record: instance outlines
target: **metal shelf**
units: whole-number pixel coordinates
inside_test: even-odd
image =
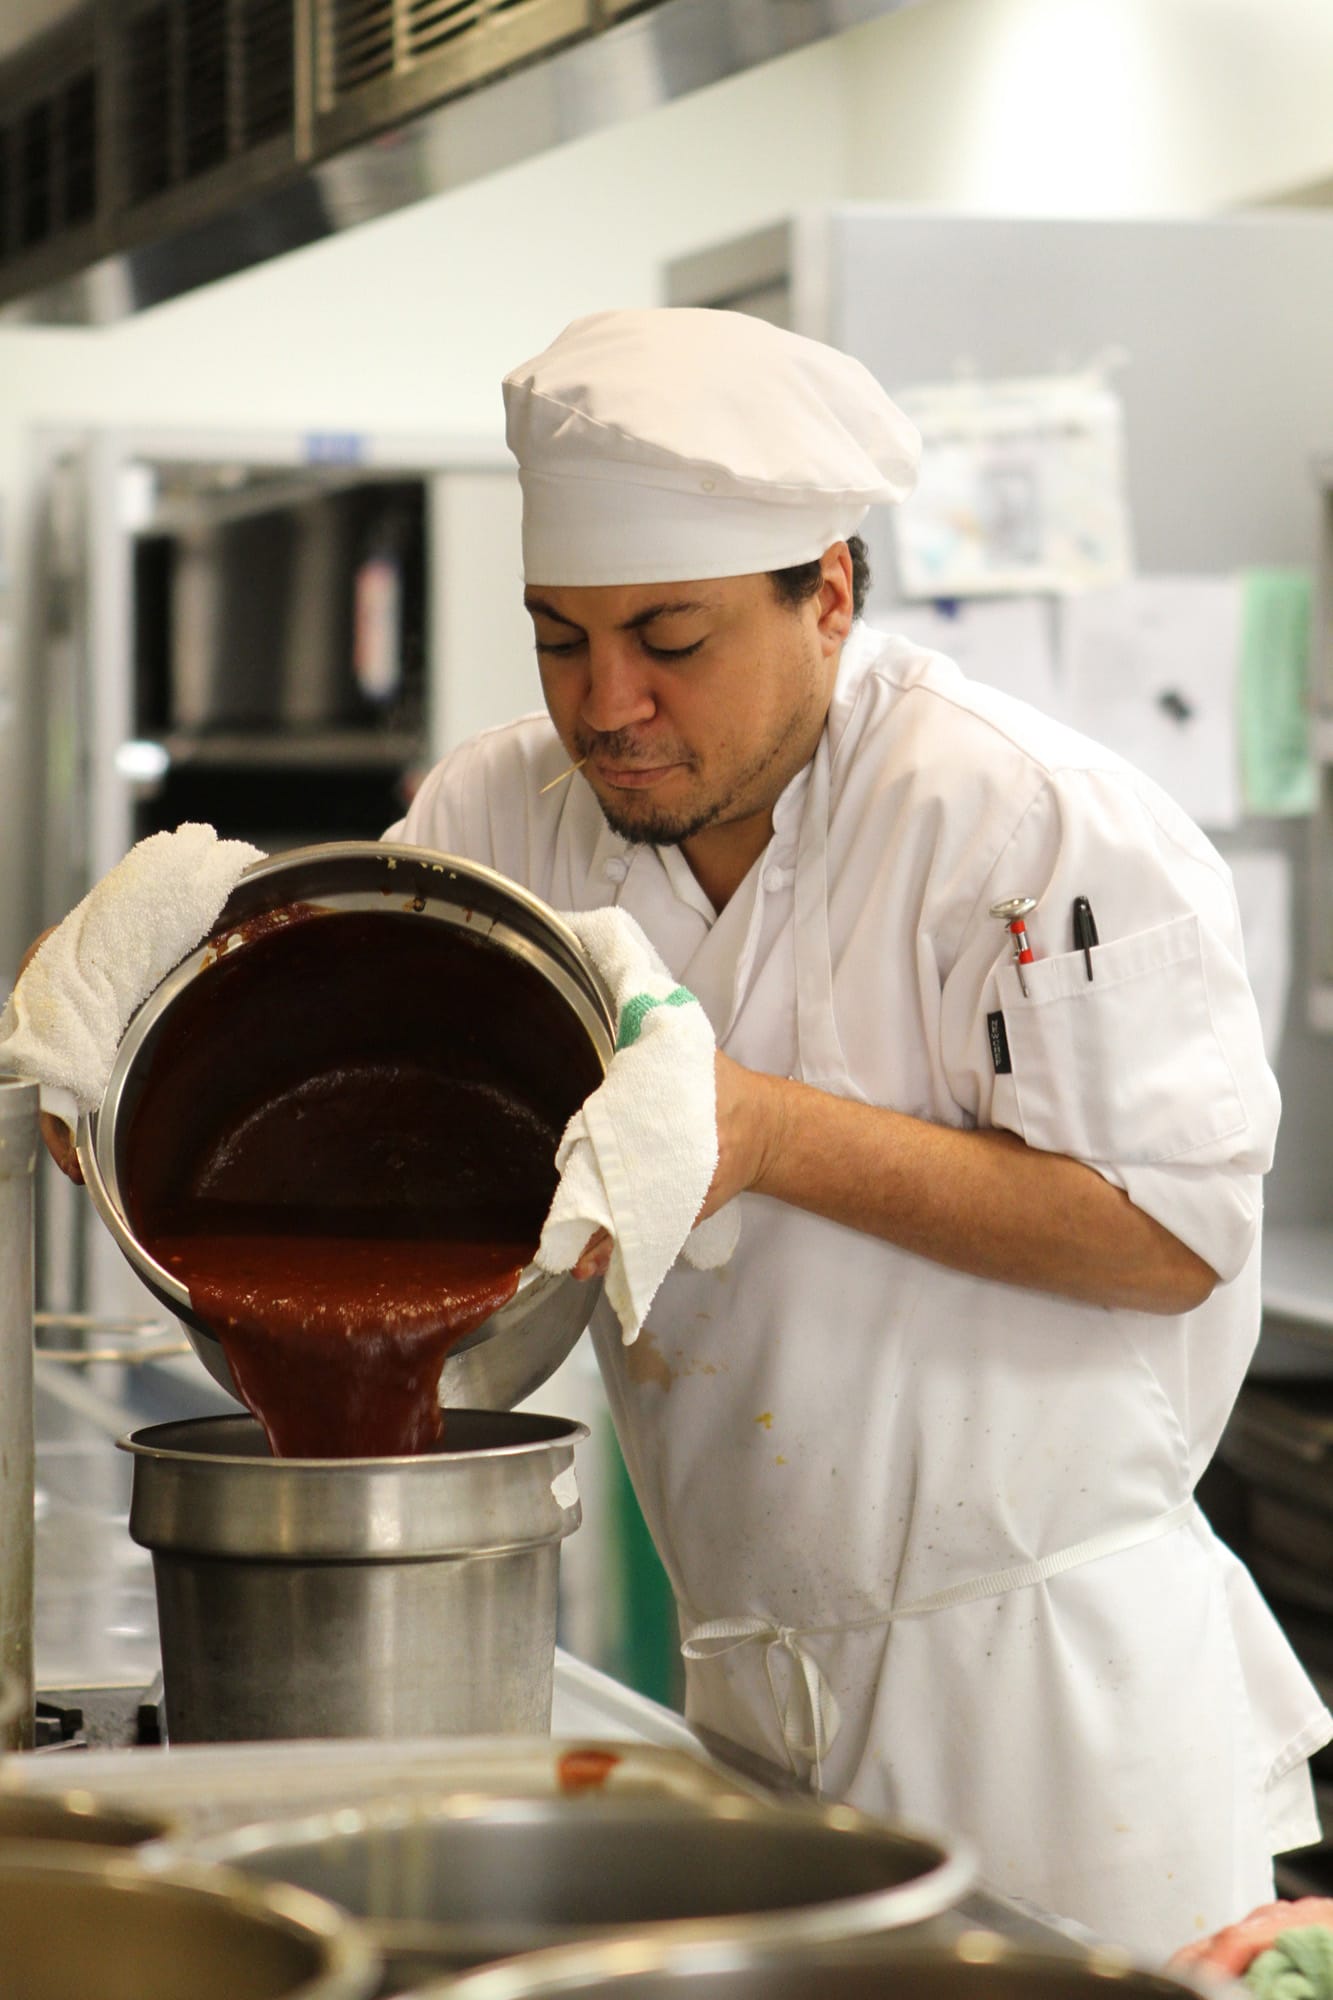
[[[171,766],[215,769],[228,767],[266,769],[297,767],[396,769],[425,754],[422,741],[415,733],[402,731],[368,731],[351,728],[288,735],[267,731],[251,733],[239,731],[197,736],[170,734],[158,740]]]
[[[1333,1227],[1270,1225],[1264,1235],[1262,1291],[1264,1313],[1279,1316],[1301,1328],[1324,1332],[1333,1342]]]

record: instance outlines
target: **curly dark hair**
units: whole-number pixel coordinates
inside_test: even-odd
[[[771,572],[769,576],[782,602],[794,608],[808,599],[820,588],[822,578],[821,561],[816,559],[810,562]],[[848,538],[848,547],[852,562],[854,617],[861,617],[870,581],[870,570],[866,545],[858,534]]]

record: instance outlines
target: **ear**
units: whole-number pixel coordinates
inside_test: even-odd
[[[830,546],[821,558],[821,583],[817,597],[818,629],[826,653],[838,650],[850,634],[854,613],[853,571],[850,550],[844,540]]]

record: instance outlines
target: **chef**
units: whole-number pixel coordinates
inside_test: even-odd
[[[1172,800],[1114,755],[962,674],[944,658],[862,624],[865,513],[910,492],[919,445],[911,426],[860,363],[742,314],[647,309],[581,319],[504,381],[508,438],[521,470],[525,588],[547,710],[471,741],[432,772],[394,836],[493,865],[562,910],[623,907],[706,1010],[716,1031],[719,1162],[705,1213],[740,1198],[740,1246],[722,1271],[672,1270],[634,1347],[600,1313],[593,1329],[624,1456],[678,1601],[691,1722],[834,1797],[967,1836],[990,1882],[1158,1956],[1271,1896],[1273,1853],[1318,1838],[1306,1761],[1333,1725],[1245,1570],[1215,1538],[1191,1496],[1223,1429],[1257,1338],[1261,1193],[1278,1117],[1226,866]],[[992,906],[1033,899],[1017,939]],[[578,1270],[602,1268],[607,1246],[594,1240]]]

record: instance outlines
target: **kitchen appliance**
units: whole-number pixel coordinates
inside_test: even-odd
[[[41,1852],[0,1846],[0,1935],[3,1939],[5,1990],[26,2000],[138,2000],[359,2000],[375,1987],[377,1970],[372,1949],[347,1917],[305,1892],[251,1882],[218,1870],[177,1869],[167,1873],[148,1872],[126,1856]]]
[[[961,1844],[871,1820],[848,1808],[803,1801],[779,1805],[740,1797],[653,1800],[592,1789],[582,1795],[519,1799],[392,1800],[280,1824],[245,1828],[195,1847],[196,1856],[311,1889],[365,1920],[393,1976],[402,1982],[608,1932],[677,1939],[705,1935],[795,1949],[803,1944],[922,1923],[954,1905],[974,1880],[973,1860]]]
[[[541,902],[491,870],[422,849],[352,841],[272,856],[248,869],[219,919],[213,939],[224,939],[286,905],[311,904],[334,912],[409,913],[417,921],[451,926],[507,955],[516,968],[537,973],[570,1032],[563,1076],[548,1080],[567,1117],[608,1064],[614,1047],[614,1005],[574,936]],[[216,1381],[233,1394],[237,1393],[217,1339],[199,1319],[184,1285],[145,1250],[131,1223],[125,1159],[134,1115],[154,1074],[155,1057],[173,1012],[220,962],[218,945],[207,940],[168,976],[138,1010],[123,1037],[100,1107],[81,1127],[80,1160],[93,1205],[140,1280],[181,1321],[196,1352]],[[602,1284],[549,1275],[529,1265],[513,1300],[454,1348],[444,1362],[440,1398],[447,1404],[503,1410],[531,1395],[567,1355],[595,1308]],[[551,1053],[511,1036],[498,1055],[536,1079]],[[440,1063],[449,1061],[442,1015]],[[501,1035],[499,1023],[478,1024],[478,1031]]]
[[[1219,1446],[1219,1459],[1239,1485],[1239,1515],[1234,1532],[1237,1546],[1325,1703],[1333,1702],[1333,1454],[1333,1379],[1324,1374],[1252,1380],[1243,1388]],[[1333,1875],[1333,1747],[1325,1743],[1310,1756],[1323,1839],[1316,1846],[1279,1855],[1275,1863],[1277,1887],[1282,1896],[1328,1895]]]
[[[121,1442],[135,1459],[129,1534],[153,1555],[168,1734],[173,1742],[335,1737],[547,1732],[550,1726],[560,1543],[581,1521],[573,1447],[589,1433],[584,1425],[528,1413],[453,1410],[440,1449],[409,1457],[323,1460],[270,1458],[260,1425],[246,1417],[203,1418],[147,1427]]]
[[[33,1719],[33,1669],[34,1445],[32,1356],[33,1314],[34,1169],[39,1148],[38,1123],[39,1092],[36,1085],[0,1076],[0,1750],[31,1747]]]
[[[381,479],[299,496],[258,493],[245,512],[199,509],[173,533],[140,537],[136,552],[139,585],[138,718],[143,733],[213,738],[225,732],[286,732],[293,741],[316,729],[419,732],[424,724],[426,651],[424,554],[426,497],[423,481]]]

